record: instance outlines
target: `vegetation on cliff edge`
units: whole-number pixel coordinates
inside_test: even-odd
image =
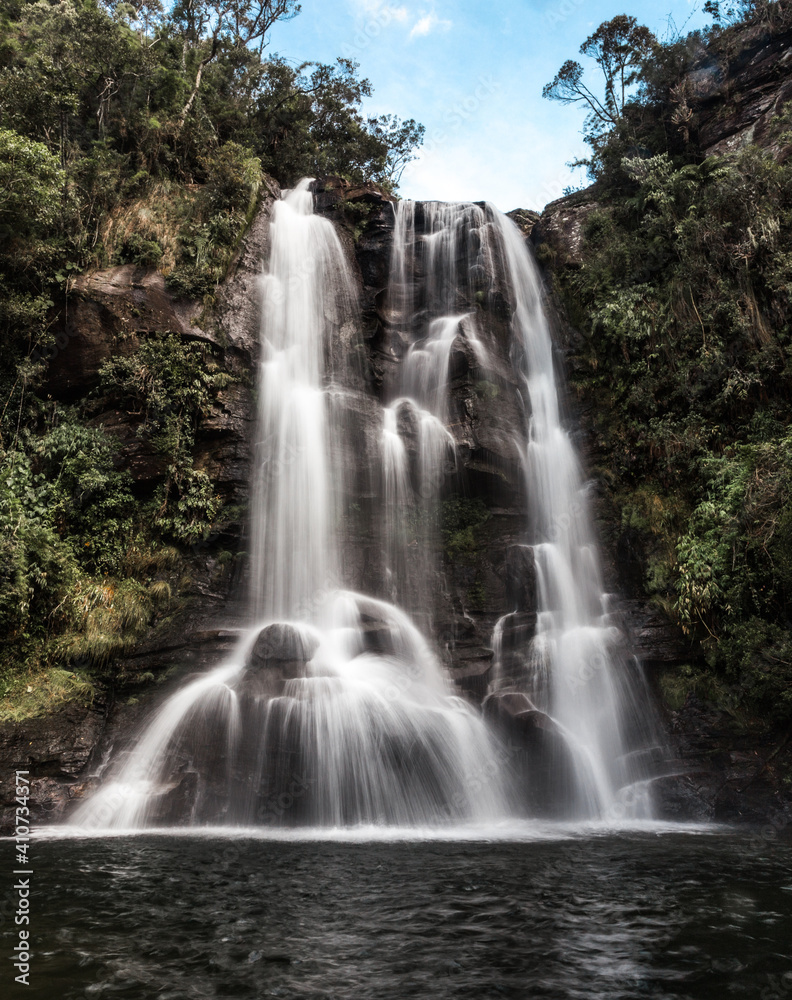
[[[703,65],[724,77],[748,46],[761,47],[792,26],[792,4],[709,4],[718,21],[706,37],[696,33],[667,44],[654,43],[637,61],[633,92],[607,127],[590,132],[594,186],[586,196],[597,205],[585,220],[581,267],[557,267],[553,278],[572,322],[582,335],[572,348],[572,384],[593,428],[607,522],[614,525],[612,540],[640,553],[643,588],[688,631],[701,650],[702,666],[688,673],[690,687],[720,692],[721,705],[785,723],[792,717],[792,211],[792,107],[779,108],[761,148],[747,143],[727,154],[704,156],[697,140],[698,106],[690,87],[691,76]],[[554,248],[546,244],[538,248],[540,258],[553,265]]]
[[[253,215],[266,174],[286,185],[307,174],[338,174],[354,182],[375,181],[392,189],[423,135],[422,126],[391,116],[367,117],[361,105],[372,89],[350,60],[294,66],[264,50],[269,27],[300,12],[296,0],[179,0],[165,10],[158,0],[132,4],[95,0],[0,0],[0,599],[0,719],[25,716],[72,698],[90,698],[96,677],[115,677],[115,662],[154,621],[171,612],[188,585],[190,562],[237,512],[225,510],[216,485],[194,461],[194,445],[202,422],[233,379],[215,349],[163,330],[144,338],[132,355],[122,344],[96,375],[94,391],[78,400],[61,393],[47,362],[57,351],[55,331],[74,276],[85,269],[125,264],[160,270],[172,294],[201,300],[207,310]],[[137,482],[123,462],[120,440],[103,425],[111,413],[124,413],[159,475],[153,481]]]

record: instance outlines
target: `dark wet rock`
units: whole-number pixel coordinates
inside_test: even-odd
[[[61,821],[73,794],[79,785],[79,780],[105,730],[105,706],[97,703],[90,708],[71,705],[59,712],[20,723],[5,723],[0,729],[0,834],[8,834],[13,830],[16,788],[14,777],[16,770],[27,771],[30,782],[29,802],[31,826],[35,827]]]
[[[513,223],[514,222],[526,238],[530,239],[534,229],[541,218],[541,213],[526,209],[517,209],[506,213]]]
[[[522,544],[514,544],[508,547],[503,569],[507,600],[511,609],[522,612],[532,612],[536,607],[536,568],[533,547]]]
[[[701,53],[700,62],[688,76],[689,102],[693,114],[691,132],[706,155],[729,152],[750,143],[770,149],[779,159],[789,157],[790,147],[774,145],[770,138],[771,121],[792,98],[792,30],[774,36],[766,27],[756,26],[741,33],[743,44],[739,52],[727,60],[714,61],[706,50]]]
[[[522,713],[535,711],[535,706],[528,696],[522,692],[510,691],[501,691],[488,696],[485,700],[483,705],[485,716],[493,718],[507,717],[513,718]]]
[[[567,739],[558,725],[550,716],[536,708],[525,694],[518,692],[500,692],[489,697],[485,704],[485,713],[495,727],[507,751],[507,766],[515,778],[516,786],[520,791],[520,801],[528,815],[544,817],[563,817],[568,815],[570,803],[575,803],[578,792],[574,759]]]
[[[364,615],[361,627],[361,637],[363,645],[363,651],[384,656],[392,656],[397,654],[393,629],[387,622],[373,619],[366,620]]]
[[[529,612],[512,612],[500,621],[500,673],[499,682],[504,686],[515,684],[519,685],[525,682],[525,669],[532,640],[536,633],[537,615],[535,611]]]
[[[325,214],[332,209],[339,209],[343,213],[347,205],[351,202],[366,204],[377,207],[395,202],[396,198],[387,192],[377,184],[369,182],[358,184],[336,176],[330,176],[316,180],[314,186],[317,212]]]
[[[666,713],[672,755],[665,768],[668,776],[656,783],[655,801],[660,816],[670,818],[704,818],[709,821],[748,823],[758,825],[785,821],[782,826],[792,822],[792,796],[789,789],[788,776],[792,771],[792,743],[787,732],[779,732],[761,720],[738,719],[702,698],[690,694],[682,707]]]
[[[179,776],[174,784],[154,799],[151,804],[151,814],[149,822],[153,825],[177,825],[184,822],[192,813],[199,791],[201,780],[197,771],[191,770]]]
[[[631,599],[618,601],[617,610],[629,640],[629,648],[648,669],[666,665],[685,663],[697,654],[690,639],[686,637],[681,628],[669,619],[663,611],[646,600]]]
[[[283,669],[286,664],[303,665],[311,660],[318,647],[318,639],[306,629],[301,629],[286,623],[275,623],[262,629],[250,653],[249,666],[256,671],[274,666]]]
[[[453,662],[449,670],[454,685],[462,693],[468,695],[474,703],[480,704],[485,697],[492,677],[493,655],[492,651],[483,646],[479,642],[470,644],[467,648],[461,644],[457,645]]]
[[[714,804],[717,794],[718,777],[714,771],[701,771],[687,773],[675,774],[659,778],[651,783],[652,800],[656,814],[660,819],[675,822],[712,822],[714,818]]]

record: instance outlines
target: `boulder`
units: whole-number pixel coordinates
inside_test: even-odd
[[[286,623],[274,623],[262,629],[251,651],[248,663],[248,668],[256,671],[274,669],[284,678],[304,675],[304,667],[312,658],[319,644],[318,639],[308,630]]]
[[[166,287],[164,276],[155,270],[129,264],[79,275],[71,284],[68,301],[54,328],[56,348],[51,349],[46,387],[55,398],[70,400],[86,393],[97,385],[99,366],[113,355],[133,353],[147,334],[170,333],[214,342],[214,336],[197,325],[197,319],[203,307],[201,303],[177,299]]]

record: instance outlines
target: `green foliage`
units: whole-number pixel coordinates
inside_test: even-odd
[[[180,542],[194,542],[207,536],[221,509],[221,504],[207,475],[193,466],[195,434],[202,417],[208,413],[216,393],[229,385],[232,380],[211,358],[205,346],[196,342],[185,342],[174,334],[163,337],[149,339],[131,356],[118,356],[107,361],[100,370],[103,388],[141,417],[139,433],[166,461],[165,477],[154,498],[152,509],[160,532]]]
[[[441,502],[440,524],[446,557],[451,561],[461,559],[469,559],[474,556],[478,549],[478,531],[489,519],[491,515],[483,501],[478,498],[451,497]]]
[[[67,618],[65,602],[79,574],[77,560],[73,547],[58,535],[48,505],[50,489],[43,473],[35,473],[28,457],[20,451],[4,453],[0,462],[0,619],[5,641],[26,640],[32,636],[45,635],[52,624],[58,624]]]
[[[42,672],[8,674],[0,678],[0,722],[16,722],[47,713],[66,703],[91,704],[95,695],[95,685],[91,678],[81,671],[73,672],[59,667]]]
[[[200,159],[205,175],[205,183],[196,204],[192,220],[182,225],[179,240],[179,251],[176,267],[167,276],[168,287],[179,295],[201,299],[213,294],[216,286],[224,277],[232,255],[254,211],[261,182],[261,164],[247,149],[230,140],[218,150]]]
[[[113,572],[118,569],[120,556],[132,527],[135,502],[131,489],[131,478],[128,472],[117,470],[116,444],[101,428],[82,427],[68,410],[62,422],[31,442],[31,451],[40,469],[47,491],[46,500],[48,513],[60,534],[71,537],[80,563],[92,572]]]
[[[682,74],[688,67],[689,42],[657,48],[641,70],[647,86],[604,140],[597,163],[599,206],[584,224],[583,266],[556,273],[556,284],[584,337],[574,357],[573,386],[581,397],[594,402],[594,429],[601,453],[609,457],[602,478],[614,509],[621,512],[622,530],[639,534],[645,556],[645,588],[700,644],[710,680],[688,688],[711,691],[725,705],[730,691],[736,700],[778,721],[792,716],[792,622],[789,617],[792,556],[792,424],[788,402],[792,395],[792,170],[766,150],[748,146],[728,155],[701,158],[688,134],[665,142],[671,124],[679,134],[685,100]],[[789,108],[773,122],[775,141],[789,130]],[[656,152],[636,146],[638,137],[665,146]]]
[[[9,129],[0,129],[0,234],[5,237],[15,234],[22,237],[33,231],[46,229],[55,222],[65,177],[57,157],[50,152],[45,144],[33,141]]]
[[[118,263],[130,263],[144,267],[156,267],[161,261],[163,254],[163,248],[156,239],[148,239],[140,233],[131,233],[124,240],[118,252]]]
[[[396,187],[404,167],[413,157],[413,151],[423,140],[424,128],[413,120],[402,122],[394,116],[364,117],[359,109],[363,99],[371,94],[370,81],[357,78],[357,65],[347,59],[339,59],[335,65],[306,63],[296,68],[276,57],[264,64],[261,81],[262,90],[255,121],[255,139],[251,142],[266,170],[285,182],[292,183],[304,176],[335,174],[355,182],[372,180],[392,189]]]

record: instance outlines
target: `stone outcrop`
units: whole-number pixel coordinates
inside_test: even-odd
[[[541,262],[551,267],[578,269],[583,264],[582,249],[585,223],[591,213],[601,207],[593,195],[593,189],[588,189],[557,200],[548,204],[528,235],[533,246],[538,250]]]
[[[779,157],[786,158],[790,152],[790,145],[780,147],[770,139],[772,120],[792,98],[792,31],[772,35],[767,28],[759,26],[742,33],[740,51],[731,57],[715,61],[704,51],[699,63],[687,77],[688,101],[693,114],[692,133],[705,155],[728,152],[750,143],[770,149]]]

